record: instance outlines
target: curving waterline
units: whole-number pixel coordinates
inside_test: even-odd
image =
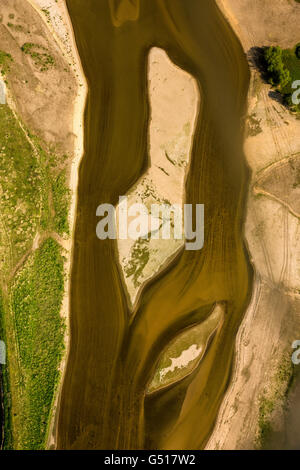
[[[66,0],[75,33],[77,44],[89,86],[89,93],[85,117],[85,154],[79,170],[78,202],[71,285],[71,339],[68,363],[61,395],[57,448],[76,449],[152,448],[181,449],[203,448],[209,436],[230,376],[236,334],[248,301],[252,276],[243,241],[243,217],[248,177],[242,150],[241,118],[245,115],[249,72],[241,46],[213,0],[141,0],[137,19],[113,25],[108,0]],[[199,252],[182,251],[165,270],[146,287],[134,312],[129,312],[117,262],[116,244],[113,240],[98,241],[95,231],[97,206],[103,202],[116,204],[119,196],[126,193],[147,167],[147,141],[149,110],[147,98],[147,54],[152,45],[165,49],[172,61],[195,77],[201,92],[201,104],[194,141],[190,170],[186,184],[187,203],[205,203],[206,233],[204,248]],[[185,379],[161,392],[145,399],[145,387],[154,372],[160,352],[182,329],[207,318],[216,302],[222,301],[226,307],[225,318],[197,369]]]

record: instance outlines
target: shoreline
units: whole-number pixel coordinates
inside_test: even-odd
[[[117,446],[134,446],[143,441],[142,430],[129,435],[120,428],[118,403],[111,399],[110,394],[115,392],[115,377],[108,390],[103,378],[108,370],[115,366],[127,323],[123,291],[112,262],[115,258],[114,243],[108,243],[109,251],[93,238],[85,244],[85,257],[92,256],[95,261],[90,266],[85,259],[74,257],[79,281],[76,293],[72,288],[72,324],[81,318],[81,312],[85,311],[85,321],[80,323],[80,340],[70,351],[68,371],[61,396],[61,406],[67,405],[60,417],[58,443],[59,448],[85,448],[110,447],[116,438],[113,430],[120,431]],[[130,338],[130,347],[126,356],[126,367],[134,372],[130,396],[138,392],[138,382],[146,379],[147,373],[144,366],[154,343],[158,350],[158,337],[163,346],[167,338],[162,335],[172,325],[179,329],[181,320],[183,325],[189,321],[188,312],[202,316],[216,298],[223,299],[228,291],[232,292],[233,280],[224,277],[222,269],[223,259],[218,254],[231,235],[223,231],[216,209],[224,210],[231,231],[232,217],[236,217],[239,199],[244,192],[243,186],[236,187],[236,200],[224,198],[223,192],[230,181],[229,176],[218,169],[214,163],[214,156],[218,154],[218,148],[214,141],[213,125],[201,126],[200,122],[194,137],[195,145],[201,142],[197,163],[193,158],[187,190],[191,203],[211,196],[212,225],[221,231],[221,236],[205,247],[206,260],[212,260],[203,266],[196,262],[205,255],[197,253],[193,256],[185,252],[179,264],[164,277],[162,282],[156,282],[147,289],[147,303]],[[96,109],[91,110],[90,118],[97,117],[101,123],[102,139],[97,126],[89,129],[89,156],[93,164],[93,173],[89,169],[90,160],[82,162],[80,175],[91,188],[85,196],[85,202],[93,205],[106,196],[108,190],[95,176],[95,171],[101,170],[107,181],[114,178],[115,168],[122,172],[122,182],[136,181],[146,161],[147,130],[145,125],[143,132],[143,142],[139,140],[140,118],[144,115],[146,103],[141,97],[142,88],[132,87],[132,78],[139,77],[138,83],[146,84],[146,69],[140,76],[140,63],[136,59],[128,70],[127,57],[123,52],[129,50],[135,51],[135,57],[144,52],[143,42],[153,30],[158,8],[154,3],[149,12],[153,21],[146,28],[143,16],[136,25],[136,34],[141,35],[141,44],[137,43],[135,36],[129,35],[126,40],[120,35],[116,35],[116,51],[120,52],[111,60],[112,50],[103,48],[99,31],[108,38],[114,38],[111,26],[107,27],[101,5],[96,10],[86,12],[83,23],[75,33],[86,42],[81,54],[88,54],[89,48],[93,48],[93,59],[91,65],[95,67],[97,91],[94,98],[106,104],[110,96],[102,94],[106,87],[106,80],[113,72],[129,70],[124,76],[117,74],[118,84],[121,88],[122,106],[111,109],[110,119],[117,121],[113,129],[103,125],[108,119]],[[194,72],[200,83],[203,67],[206,74],[203,81],[213,83],[206,89],[209,96],[216,96],[214,84],[219,85],[218,75],[205,64],[211,64],[211,54],[217,58],[216,71],[224,68],[232,96],[236,85],[240,91],[241,105],[246,104],[246,86],[248,82],[248,69],[238,42],[217,11],[213,2],[203,3],[194,2],[189,13],[205,14],[208,25],[202,32],[197,43]],[[175,429],[173,434],[159,444],[166,447],[180,441],[180,448],[189,445],[202,445],[216,411],[216,406],[212,406],[209,417],[200,397],[205,395],[205,389],[197,388],[198,375],[190,388],[195,390],[199,400],[196,406],[196,395],[187,405],[186,412],[192,423],[185,425],[186,434],[180,437],[180,429]],[[195,44],[190,37],[190,27],[183,21],[181,8],[175,6],[168,14],[168,18],[175,16],[187,39],[186,50],[179,50],[176,34],[172,35],[173,42],[168,51],[176,56],[177,63],[186,66],[189,47]],[[233,265],[237,281],[238,302],[244,304],[248,282],[247,262],[238,245],[230,245],[234,254],[241,255],[240,262]],[[224,368],[227,377],[231,357],[227,355],[226,366],[219,365],[218,373],[212,378],[215,384],[213,404],[219,398],[224,384]],[[133,116],[130,123],[131,135],[125,158],[120,162],[120,144],[128,135],[128,106]],[[226,118],[232,111],[231,104],[218,86],[217,90],[222,106],[221,112]],[[93,142],[102,141],[98,151],[109,148],[109,157],[103,162],[93,153]],[[196,412],[199,417],[205,416],[207,426],[200,427],[195,434],[192,424]],[[213,178],[218,189],[216,193],[209,188],[199,189],[204,178]],[[76,359],[87,353],[91,355],[88,369],[80,367]],[[80,18],[82,4],[72,4],[72,17]],[[230,61],[221,53],[218,46],[225,43],[230,51]],[[120,186],[119,178],[109,189],[115,200]],[[80,239],[81,231],[86,233],[85,221],[81,219],[76,236]],[[142,398],[136,403],[136,414],[142,418]],[[235,148],[229,144],[224,150],[223,158],[228,157]],[[214,349],[206,359],[209,367],[213,367]],[[158,38],[165,36],[165,22],[156,33]],[[234,140],[236,136],[235,125],[230,124],[228,130]],[[238,76],[233,60],[236,54],[240,59]],[[79,384],[87,380],[92,381],[92,386],[81,388]],[[206,104],[202,104],[201,117],[205,123]],[[220,282],[213,284],[215,277],[214,271],[220,272]],[[212,40],[212,51],[206,50],[205,42]],[[88,215],[87,219],[89,227],[93,227],[93,216]],[[192,21],[191,28],[198,35],[198,25]],[[239,227],[235,225],[232,229],[235,236],[240,234]],[[103,417],[105,425],[95,421],[95,416]],[[192,285],[182,293],[190,276]],[[127,426],[127,413],[124,408],[124,430]],[[95,292],[95,285],[101,277],[100,289]],[[97,46],[103,56],[97,61]],[[103,328],[98,328],[100,314]],[[136,351],[141,359],[136,365]],[[97,261],[103,256],[103,263],[99,266]],[[155,424],[155,415],[151,415],[150,419]],[[128,396],[124,385],[124,399]],[[240,118],[240,114],[234,114],[234,118]],[[195,405],[195,413],[189,411]],[[225,354],[230,347],[227,342]],[[93,332],[93,341],[88,335]],[[129,86],[132,93],[126,93]],[[99,20],[94,12],[99,12]],[[72,428],[75,433],[67,433]],[[170,285],[173,294],[170,298]],[[133,99],[136,107],[131,106]],[[98,392],[95,398],[95,386]],[[117,135],[118,143],[114,144]]]
[[[294,332],[286,328],[284,335],[280,329],[292,312],[289,302],[297,301],[289,285],[289,278],[293,277],[287,264],[290,257],[289,237],[292,233],[292,215],[284,215],[281,222],[287,231],[273,246],[270,242],[271,232],[270,223],[279,223],[276,219],[276,203],[284,213],[290,209],[284,206],[284,202],[270,193],[265,193],[264,205],[255,199],[257,195],[256,186],[260,173],[270,167],[277,167],[283,159],[291,158],[295,149],[291,149],[289,143],[293,139],[294,118],[286,111],[280,109],[280,104],[273,104],[269,95],[269,85],[263,83],[249,63],[251,78],[247,101],[247,116],[253,116],[259,121],[260,129],[258,137],[245,134],[244,145],[244,152],[247,164],[251,171],[251,176],[245,208],[244,239],[254,272],[254,276],[250,302],[244,313],[244,317],[236,337],[233,369],[230,381],[219,410],[215,424],[205,447],[205,450],[255,448],[260,431],[260,403],[268,393],[272,393],[274,378],[282,360],[288,352],[288,347]],[[262,20],[254,22],[258,14],[257,7],[248,18],[248,10],[242,14],[242,2],[232,2],[228,0],[216,0],[218,6],[239,40],[246,56],[252,47],[268,44],[281,44],[282,38],[279,32],[272,38],[263,27],[266,14],[262,7]],[[277,28],[282,18],[277,14],[272,20]],[[289,124],[289,131],[285,130],[280,134],[283,124]],[[262,223],[266,224],[262,233],[256,232]],[[280,292],[277,277],[280,268],[279,282],[284,286]],[[278,351],[273,358],[275,345]],[[282,308],[278,307],[279,302],[283,302]],[[264,254],[261,260],[261,248]],[[264,194],[260,188],[259,194]],[[279,260],[276,266],[275,258]],[[263,419],[273,419],[269,416]],[[280,145],[276,144],[280,138]],[[276,403],[275,408],[281,404]]]
[[[250,176],[248,193],[245,205],[244,222],[243,237],[245,245],[253,271],[253,282],[251,292],[249,292],[249,300],[241,323],[236,336],[235,343],[233,364],[233,368],[229,382],[228,388],[225,393],[218,412],[215,423],[204,449],[207,450],[217,450],[219,443],[217,440],[219,434],[223,432],[224,425],[224,421],[230,419],[228,409],[232,400],[232,393],[236,384],[236,381],[241,364],[245,362],[244,341],[243,337],[250,326],[254,318],[261,293],[261,279],[253,261],[249,247],[249,243],[246,236],[246,221],[249,209],[249,195],[251,188],[252,175]],[[237,20],[231,12],[226,0],[216,0],[217,5],[227,22],[234,32],[240,42],[245,55],[247,55],[247,50],[251,47],[251,43],[243,32]],[[247,101],[247,115],[251,107],[252,98],[251,95],[251,90],[253,78],[253,73],[249,65],[251,77],[249,87]],[[245,130],[243,149],[246,159],[246,163],[252,174],[252,169],[247,158],[246,145],[248,138]]]

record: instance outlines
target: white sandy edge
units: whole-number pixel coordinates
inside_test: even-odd
[[[60,394],[64,378],[69,351],[70,341],[70,318],[69,314],[70,306],[70,278],[72,266],[73,252],[73,244],[76,218],[77,206],[78,171],[80,163],[84,153],[84,113],[88,89],[79,54],[77,48],[72,24],[64,1],[60,0],[58,2],[63,20],[65,22],[68,32],[68,39],[70,42],[71,56],[52,27],[52,23],[47,22],[46,16],[34,2],[34,0],[27,0],[39,15],[44,23],[50,31],[54,39],[64,56],[69,58],[75,68],[75,75],[78,85],[78,93],[74,103],[73,124],[73,132],[76,137],[74,144],[74,156],[71,165],[70,172],[69,187],[71,191],[71,201],[69,215],[69,222],[71,235],[64,243],[63,247],[66,251],[65,272],[66,279],[64,295],[61,308],[61,315],[64,319],[66,324],[65,341],[65,352],[59,368],[61,372],[60,382],[53,399],[51,412],[52,416],[47,431],[47,448],[56,445],[56,436],[55,425],[56,421]]]

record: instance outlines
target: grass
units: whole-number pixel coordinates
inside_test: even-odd
[[[0,387],[2,387],[2,393],[5,398],[4,403],[4,418],[3,437],[2,435],[3,443],[3,448],[10,449],[12,448],[12,436],[11,413],[11,397],[10,382],[9,371],[10,367],[9,363],[9,359],[10,358],[6,357],[6,364],[1,366]],[[0,336],[1,340],[7,344],[6,334],[5,315],[5,308],[4,301],[3,297],[0,291]]]
[[[41,11],[44,13],[47,19],[47,23],[50,23],[51,21],[51,16],[49,10],[45,8],[44,7]]]
[[[32,43],[24,43],[21,49],[24,53],[30,56],[33,61],[35,66],[42,72],[48,71],[49,69],[55,65],[54,59],[49,53],[47,49],[43,46]]]
[[[171,384],[183,378],[193,371],[198,364],[205,351],[208,340],[221,321],[222,317],[222,309],[218,306],[206,320],[199,324],[186,329],[173,340],[169,344],[162,353],[160,358],[154,375],[148,387],[148,392],[151,393]],[[185,364],[183,360],[181,367],[176,366],[176,359],[183,358],[185,352],[195,345],[198,351],[197,357],[191,359]]]
[[[294,90],[291,88],[291,84],[295,81],[300,79],[300,58],[298,58],[296,54],[296,50],[299,46],[299,44],[292,49],[287,49],[283,50],[282,55],[282,60],[285,67],[289,70],[290,76],[290,81],[283,91],[286,95],[287,94],[293,93]]]
[[[293,82],[300,79],[300,44],[296,44],[292,49],[282,49],[279,47],[270,47],[264,49],[265,61],[265,67],[267,70],[267,75],[269,83],[276,88],[278,92],[282,95],[284,103],[293,111],[299,113],[300,111],[300,104],[297,105],[292,102],[292,94],[296,91],[292,87]]]
[[[0,63],[1,75],[6,75],[6,73],[10,71],[10,66],[11,62],[13,62],[12,56],[8,53],[4,52],[5,51],[0,50]]]
[[[11,293],[13,310],[15,318],[17,342],[20,362],[21,374],[18,391],[18,415],[14,418],[19,430],[17,440],[19,449],[44,449],[46,434],[51,406],[54,392],[59,376],[58,368],[63,350],[63,337],[64,331],[63,322],[60,316],[60,310],[64,289],[64,270],[61,249],[57,242],[49,237],[43,244],[29,259],[14,281]]]
[[[272,423],[273,414],[279,407],[283,407],[293,382],[294,374],[294,367],[290,355],[283,357],[279,365],[276,373],[272,382],[272,386],[270,390],[265,392],[260,398],[259,403],[258,432],[255,444],[257,448],[263,449],[267,447],[273,430]]]

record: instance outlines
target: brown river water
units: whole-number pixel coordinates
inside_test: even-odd
[[[248,303],[252,280],[252,272],[243,241],[243,224],[249,176],[243,152],[243,122],[246,112],[249,70],[241,45],[213,0],[66,0],[89,89],[85,117],[85,153],[79,169],[78,202],[71,284],[71,336],[70,351],[61,395],[57,429],[57,448],[62,449],[200,449],[204,447],[211,432],[231,374],[236,334]],[[186,202],[205,204],[205,243],[201,251],[182,250],[169,266],[146,286],[134,312],[130,312],[118,264],[117,243],[113,240],[100,241],[96,236],[96,207],[102,203],[117,204],[119,196],[125,194],[147,168],[149,162],[148,145],[149,107],[147,85],[148,51],[153,46],[163,48],[174,63],[194,76],[200,86],[201,102],[194,138],[190,169],[186,184]],[[145,395],[146,386],[154,373],[160,353],[173,338],[186,327],[200,323],[207,318],[216,302],[224,302],[226,309],[224,320],[211,341],[206,353],[197,368],[183,380],[149,396]]]

